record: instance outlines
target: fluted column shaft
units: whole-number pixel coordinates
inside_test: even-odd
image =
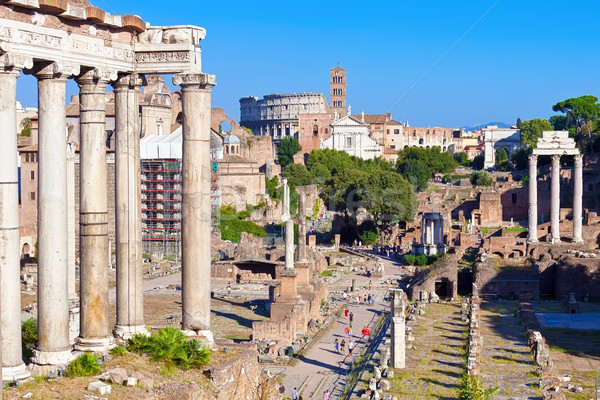
[[[80,76],[77,80],[80,91],[80,305],[80,335],[76,341],[76,348],[83,351],[105,351],[113,345],[108,319],[108,262],[107,258],[108,244],[106,143],[105,110],[105,94],[108,80],[100,70],[90,70]]]
[[[127,339],[138,333],[147,333],[144,323],[142,259],[141,209],[140,136],[139,131],[138,94],[142,81],[138,75],[123,75],[113,84],[115,97],[115,116],[116,138],[115,160],[116,206],[116,277],[117,283],[116,294],[117,308],[116,325],[114,331],[115,336]]]
[[[26,371],[22,360],[21,339],[20,247],[19,232],[18,175],[17,138],[14,130],[16,126],[16,87],[19,70],[0,68],[0,122],[0,159],[3,164],[0,171],[0,263],[1,279],[0,283],[1,313],[1,334],[2,346],[0,362],[2,366],[2,375],[4,379],[13,380],[14,370]]]
[[[37,75],[38,81],[39,154],[38,173],[38,342],[32,361],[39,365],[59,365],[67,363],[70,359],[68,287],[68,250],[67,235],[68,227],[67,186],[66,129],[65,99],[66,95],[66,75],[59,73],[60,65],[44,67]]]
[[[560,220],[560,155],[552,155],[551,187],[551,243],[560,243],[560,238],[559,226]]]
[[[298,247],[298,261],[305,262],[307,261],[306,230],[307,232],[306,221],[306,194],[300,194],[298,201],[298,208],[300,219],[299,224]]]
[[[573,175],[574,183],[573,212],[573,241],[577,243],[583,242],[582,235],[582,206],[583,184],[583,178],[582,174],[583,164],[583,155],[579,154],[574,156],[574,177]]]
[[[211,89],[216,83],[214,75],[202,74],[179,74],[174,76],[173,83],[182,87],[182,98],[183,120],[182,124],[183,138],[182,181],[182,295],[182,325],[183,330],[210,332],[210,287],[211,265],[210,252],[211,240],[211,189],[210,138],[211,106]]]
[[[528,231],[528,243],[534,243],[538,242],[537,233],[537,155],[532,154],[528,156],[529,168],[529,174],[528,191],[529,199],[528,222],[529,226]]]

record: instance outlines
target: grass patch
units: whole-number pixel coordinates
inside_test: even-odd
[[[488,231],[494,231],[500,229],[499,227],[482,227],[480,228],[479,228],[483,235],[487,235],[488,233]]]
[[[333,270],[328,269],[324,270],[321,274],[321,277],[331,277],[333,274]]]
[[[515,228],[505,228],[505,232],[526,232],[529,230],[526,228],[521,227],[517,227]]]
[[[233,333],[235,334],[227,334],[223,335],[223,338],[228,339],[230,339],[236,341],[249,341],[250,339],[251,334],[237,333]]]
[[[565,392],[566,399],[567,398],[568,398],[580,400],[588,400],[588,396],[581,394],[571,393]]]

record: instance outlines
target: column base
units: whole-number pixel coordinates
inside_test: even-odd
[[[572,243],[584,243],[584,240],[581,238],[574,238],[573,240],[572,238]]]
[[[561,243],[561,239],[559,238],[551,238],[550,243],[553,244]]]
[[[210,349],[214,347],[215,343],[213,334],[211,330],[196,330],[198,331],[190,330],[182,330],[181,332],[185,335],[189,337],[196,337],[206,345],[206,347]]]
[[[27,379],[31,376],[31,372],[29,371],[24,363],[20,363],[22,364],[16,366],[10,367],[2,367],[2,381],[15,381],[15,380],[19,381]]]
[[[100,338],[86,338],[78,337],[75,342],[74,349],[77,351],[86,352],[101,353],[105,353],[116,346],[113,336],[108,337]]]
[[[117,338],[125,340],[131,339],[135,334],[142,334],[149,337],[149,333],[147,330],[145,325],[131,326],[115,325],[113,332],[113,335]]]
[[[33,376],[48,376],[49,372],[55,371],[59,368],[65,369],[67,366],[75,357],[70,349],[69,350],[49,352],[45,351],[41,351],[34,349],[32,358],[29,367]]]
[[[539,243],[538,239],[527,239],[527,243]]]

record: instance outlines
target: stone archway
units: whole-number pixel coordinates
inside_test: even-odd
[[[21,257],[23,258],[28,257],[30,254],[30,245],[27,243],[26,243],[22,246]]]

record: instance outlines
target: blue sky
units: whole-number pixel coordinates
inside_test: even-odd
[[[213,106],[223,107],[232,118],[239,119],[239,97],[307,91],[329,93],[329,69],[339,64],[348,71],[347,101],[353,112],[379,113],[392,112],[394,119],[418,126],[458,127],[496,121],[514,123],[516,119],[547,118],[552,114],[551,106],[562,99],[588,94],[600,96],[600,82],[597,71],[600,64],[600,32],[597,28],[600,2],[584,0],[572,2],[549,0],[461,0],[366,2],[328,2],[309,0],[301,2],[264,1],[138,1],[96,0],[93,4],[113,14],[136,14],[153,25],[197,25],[207,29],[207,36],[203,43],[203,71],[217,75],[218,84],[213,90]],[[24,105],[35,105],[35,81],[30,77],[24,77],[17,96]],[[418,81],[447,51],[448,53],[422,80]],[[77,88],[72,82],[67,94],[77,94]]]

